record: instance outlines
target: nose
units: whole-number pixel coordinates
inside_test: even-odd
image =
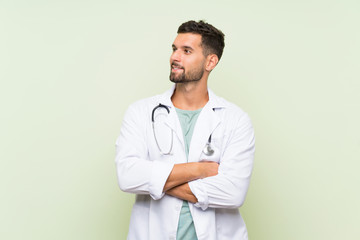
[[[181,56],[180,51],[176,50],[175,49],[171,55],[170,60],[170,62],[175,62],[173,61],[177,62],[180,62],[181,58]]]

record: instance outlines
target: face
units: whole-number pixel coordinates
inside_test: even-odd
[[[175,83],[182,83],[199,81],[203,76],[205,69],[205,65],[206,59],[203,54],[203,50],[201,46],[201,35],[197,34],[187,33],[180,33],[176,38],[172,46],[173,52],[170,58],[170,63],[171,69],[170,76],[170,80]]]

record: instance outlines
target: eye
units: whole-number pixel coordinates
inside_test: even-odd
[[[192,52],[188,49],[186,49],[183,51],[187,54],[190,54]]]

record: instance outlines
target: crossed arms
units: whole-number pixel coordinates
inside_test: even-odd
[[[191,163],[175,164],[164,186],[163,190],[166,194],[194,203],[198,201],[194,194],[192,192],[189,186],[188,182],[191,181],[217,175],[218,173],[218,169],[219,165],[215,162],[193,162]]]
[[[129,109],[124,119],[121,133],[116,143],[117,148],[116,161],[119,185],[121,190],[131,193],[138,194],[148,194],[155,200],[159,200],[166,194],[195,203],[195,207],[199,207],[204,210],[209,207],[216,208],[238,208],[243,204],[249,184],[252,170],[254,150],[254,134],[250,120],[246,114],[235,121],[227,136],[226,143],[226,148],[221,156],[221,164],[214,162],[195,162],[180,164],[176,164],[172,161],[148,161],[148,143],[146,140],[147,135],[145,134],[149,128],[143,121],[143,112],[147,112],[142,108],[136,106]]]

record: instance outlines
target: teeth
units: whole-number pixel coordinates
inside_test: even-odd
[[[172,64],[171,67],[173,70],[178,70],[182,69],[182,67],[174,64]]]

